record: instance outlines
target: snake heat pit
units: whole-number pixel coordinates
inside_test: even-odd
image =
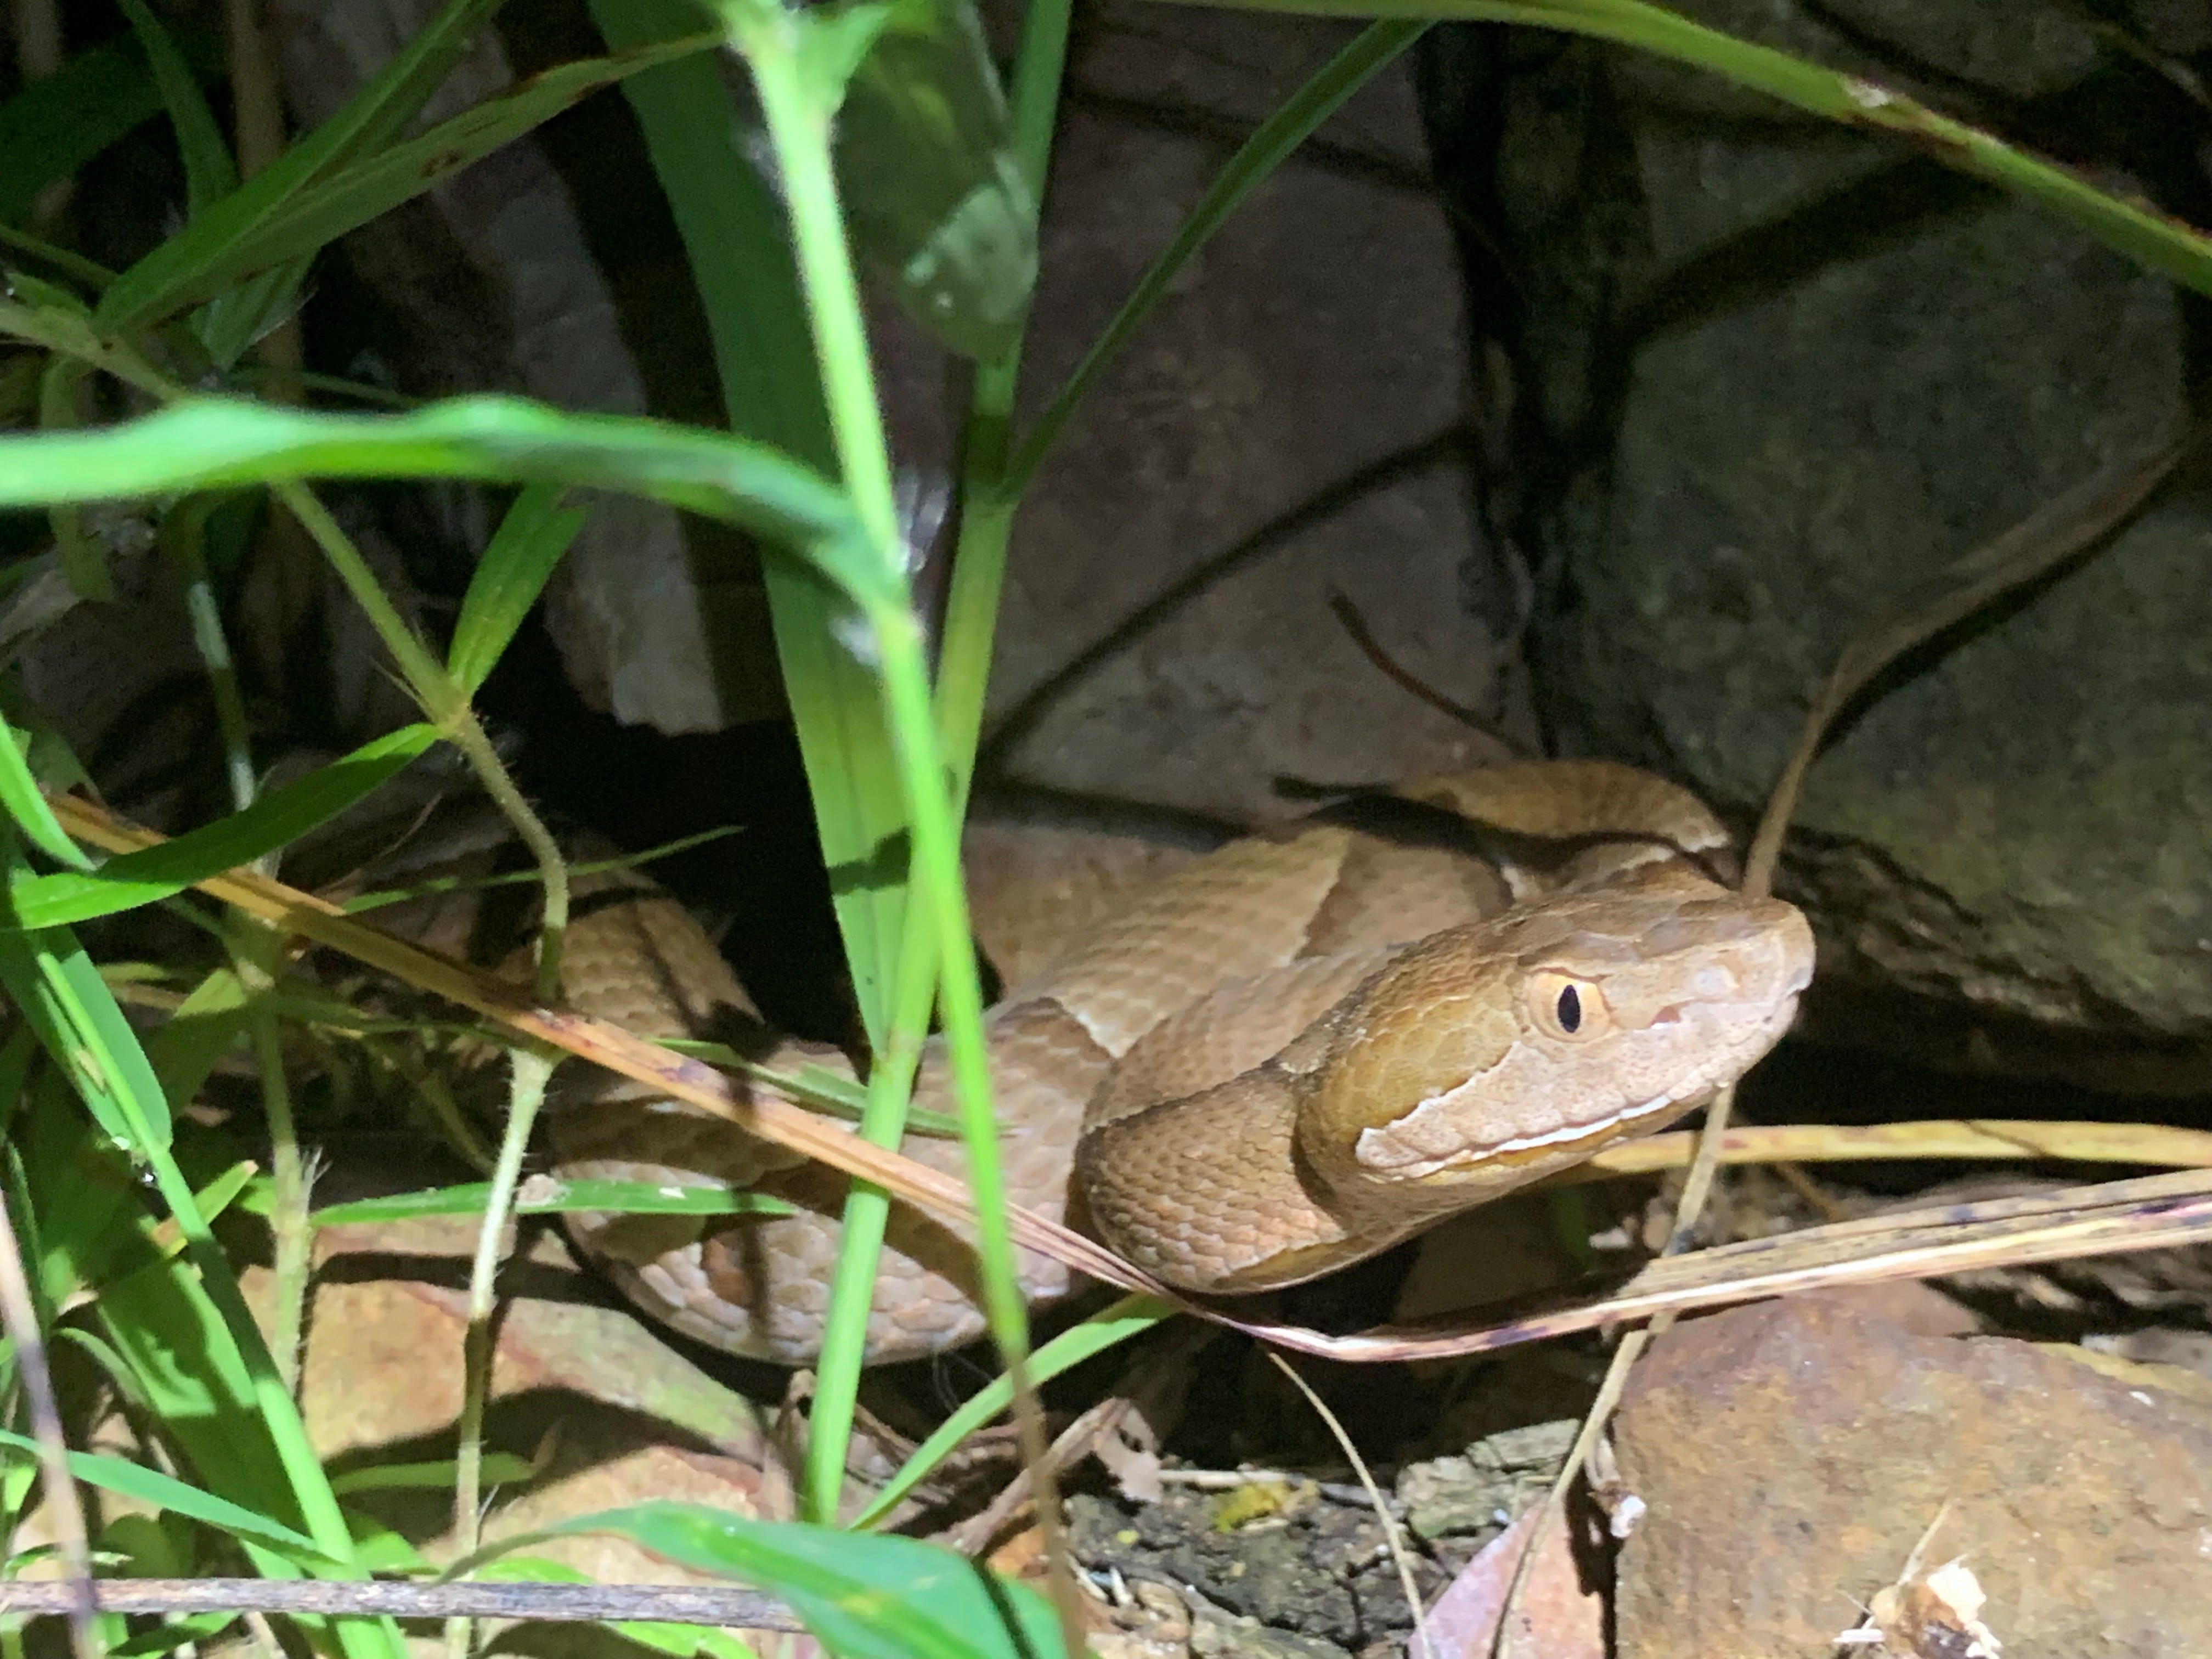
[[[1433,780],[1407,788],[1382,813],[1328,815],[1237,842],[1154,884],[992,1007],[987,1020],[1008,1189],[1015,1201],[1087,1231],[1160,1279],[1199,1292],[1241,1292],[1295,1284],[1368,1257],[1448,1216],[1681,1117],[1761,1058],[1789,1026],[1814,960],[1807,922],[1785,902],[1742,896],[1713,878],[1729,839],[1708,810],[1674,785],[1609,763],[1534,761]],[[557,1176],[757,1187],[798,1206],[788,1217],[574,1216],[574,1235],[643,1309],[720,1349],[793,1364],[811,1360],[820,1340],[844,1177],[611,1074],[574,1068],[551,1116]],[[579,1009],[651,1036],[708,1035],[754,1011],[714,948],[680,905],[639,877],[617,877],[582,896],[568,938],[563,990]],[[919,1357],[979,1334],[969,1249],[950,1229],[902,1207],[894,1211],[868,1332],[872,1360]],[[1024,1291],[1042,1304],[1074,1288],[1059,1262],[1024,1255]],[[957,1173],[964,1158],[957,1141],[909,1136],[907,1155]],[[917,1103],[945,1106],[947,1074],[933,1041],[919,1073]],[[832,1053],[788,1042],[762,1058],[776,1069],[843,1062]]]

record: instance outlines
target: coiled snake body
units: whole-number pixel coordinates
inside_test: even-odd
[[[1163,1280],[1198,1291],[1246,1291],[1297,1283],[1372,1255],[1448,1215],[1584,1158],[1606,1141],[1665,1127],[1749,1068],[1786,1030],[1812,969],[1812,940],[1803,917],[1783,902],[1743,897],[1712,878],[1726,832],[1694,797],[1651,775],[1602,762],[1530,762],[1432,780],[1401,791],[1395,812],[1311,820],[1237,842],[1157,882],[997,1003],[986,1017],[1007,1186],[1015,1201],[1085,1228]],[[817,1350],[845,1179],[757,1138],[600,1073],[570,1082],[550,1118],[558,1176],[754,1186],[799,1206],[790,1217],[574,1216],[572,1233],[641,1307],[689,1335],[736,1353],[802,1364]],[[563,992],[580,1009],[652,1036],[704,1035],[752,1006],[696,922],[651,884],[627,877],[582,900],[568,938]],[[914,1358],[980,1333],[969,1247],[939,1222],[896,1207],[867,1334],[871,1359]],[[1060,1263],[1024,1254],[1024,1291],[1043,1304],[1073,1288]],[[916,1085],[918,1104],[948,1106],[946,1073],[933,1042]],[[958,1173],[959,1143],[909,1135],[907,1155]],[[787,1044],[764,1057],[772,1067],[842,1062],[812,1046]]]

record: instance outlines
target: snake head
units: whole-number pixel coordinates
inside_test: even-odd
[[[1426,939],[1395,960],[1334,1012],[1328,1063],[1314,1071],[1297,1138],[1310,1167],[1337,1193],[1437,1188],[1441,1207],[1457,1208],[1584,1159],[1607,1140],[1662,1128],[1745,1073],[1786,1031],[1813,969],[1814,942],[1802,915],[1780,900],[1748,897],[1675,868],[1620,888],[1553,895]]]

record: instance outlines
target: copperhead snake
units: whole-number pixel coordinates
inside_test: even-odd
[[[1692,795],[1654,776],[1607,763],[1545,761],[1501,765],[1407,787],[1383,810],[1328,814],[1237,841],[1149,886],[997,1003],[986,1016],[1007,1185],[1013,1200],[1086,1230],[1161,1280],[1196,1291],[1244,1292],[1294,1284],[1371,1255],[1443,1218],[1587,1158],[1604,1142],[1669,1125],[1755,1064],[1789,1026],[1814,959],[1808,926],[1786,902],[1742,896],[1713,878],[1730,851],[1723,826]],[[572,1215],[571,1233],[639,1306],[686,1334],[732,1352],[796,1365],[817,1353],[845,1179],[611,1074],[571,1068],[550,1116],[556,1176],[755,1186],[799,1206],[782,1218]],[[641,876],[613,876],[580,895],[567,941],[562,990],[574,1007],[650,1036],[710,1035],[757,1017],[723,959],[688,913]],[[871,1361],[920,1357],[979,1334],[970,1250],[941,1224],[896,1206],[868,1328]],[[1023,1289],[1039,1305],[1076,1288],[1060,1263],[1024,1253]],[[963,1170],[958,1142],[908,1135],[902,1152],[936,1168]],[[948,1106],[946,1070],[933,1041],[915,1088],[918,1104]],[[818,1048],[785,1042],[761,1057],[777,1069],[842,1061]]]

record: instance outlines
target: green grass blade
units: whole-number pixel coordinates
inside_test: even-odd
[[[848,1659],[1037,1659],[1060,1652],[1060,1633],[1052,1612],[1035,1592],[939,1547],[906,1538],[855,1534],[829,1528],[762,1522],[700,1505],[662,1501],[584,1516],[515,1544],[556,1535],[615,1533],[685,1567],[750,1583],[787,1601],[823,1645]]]
[[[226,1259],[210,1232],[198,1196],[168,1149],[168,1109],[148,1060],[107,988],[66,927],[31,933],[0,933],[0,979],[105,1133],[62,1164],[68,1180],[82,1184],[78,1160],[87,1155],[111,1162],[119,1146],[152,1180],[183,1238],[183,1258],[144,1261],[150,1247],[136,1240],[141,1267],[106,1284],[97,1302],[110,1343],[130,1363],[139,1388],[167,1430],[186,1446],[204,1486],[261,1510],[270,1493],[287,1491],[317,1548],[337,1562],[350,1562],[353,1549],[345,1521]],[[387,1623],[341,1626],[339,1638],[354,1659],[397,1653],[397,1629]],[[52,1237],[57,1213],[73,1229],[81,1212],[113,1212],[112,1206],[76,1202],[58,1212],[42,1199],[41,1217]],[[248,1540],[247,1551],[263,1571],[297,1572],[290,1559]],[[74,1235],[49,1247],[83,1258],[113,1245]],[[11,838],[6,848],[12,865],[22,857]]]
[[[210,106],[166,28],[143,0],[120,0],[131,25],[146,52],[176,136],[185,178],[188,223],[236,190],[240,183],[235,165]],[[194,329],[213,364],[228,369],[275,316],[294,305],[307,270],[303,262],[288,268],[267,272],[214,296],[195,320]]]
[[[1000,486],[1005,497],[1018,498],[1084,396],[1170,289],[1176,278],[1234,211],[1314,130],[1366,82],[1408,48],[1428,27],[1425,21],[1375,22],[1336,54],[1255,130],[1223,168],[1085,357],[1027,434]],[[1389,13],[1387,3],[1369,15]]]
[[[954,350],[977,358],[998,357],[1018,341],[1037,278],[1036,198],[1012,154],[1008,107],[972,0],[922,0],[897,7],[847,86],[836,129],[836,162],[852,239],[858,255],[915,319]]]
[[[501,0],[451,0],[438,17],[412,37],[394,58],[338,112],[270,165],[119,276],[103,297],[100,319],[109,329],[129,330],[160,320],[181,309],[199,276],[300,193],[356,155],[374,154],[400,132],[457,64],[471,38],[497,11]]]
[[[781,672],[793,714],[857,1006],[873,1049],[888,1042],[892,1024],[890,995],[897,974],[899,941],[907,908],[908,817],[874,678],[842,645],[842,637],[860,623],[825,586],[802,571],[786,568],[764,572]]]
[[[41,851],[71,868],[86,871],[92,869],[92,860],[68,836],[55,818],[26,758],[27,739],[22,738],[14,726],[0,723],[0,803],[18,829]]]
[[[1615,42],[1702,68],[1836,123],[1907,139],[1919,153],[2036,201],[2117,250],[2201,293],[2212,294],[2212,236],[2145,205],[2108,194],[2060,167],[1903,95],[1854,76],[1725,33],[1638,0],[1218,0],[1243,9],[1310,15],[1494,21],[1551,28]]]
[[[231,241],[198,259],[191,274],[171,283],[164,290],[164,305],[175,307],[216,297],[242,278],[311,255],[337,238],[426,191],[441,180],[534,129],[593,91],[648,66],[702,50],[712,38],[695,34],[687,40],[617,57],[563,64],[532,77],[406,142],[396,144],[300,190],[273,211],[253,215],[221,204],[207,216],[252,219]],[[127,272],[109,292],[109,300],[131,279]],[[118,325],[103,303],[103,321]]]
[[[457,1465],[452,1459],[415,1463],[370,1465],[332,1476],[332,1490],[342,1497],[371,1491],[442,1490],[449,1493],[454,1482]],[[480,1474],[486,1485],[517,1483],[531,1479],[540,1471],[530,1461],[513,1453],[485,1453],[480,1466]]]
[[[21,1236],[27,1243],[35,1235],[39,1258],[35,1276],[46,1302],[60,1306],[116,1277],[120,1261],[143,1258],[145,1244],[132,1220],[139,1207],[134,1177],[115,1140],[88,1119],[80,1102],[50,1073],[35,1078],[28,1097],[10,1122],[8,1141],[11,1179],[20,1164],[21,1176],[9,1193],[11,1205],[21,1198],[22,1213],[32,1219]],[[127,1377],[118,1382],[127,1405],[137,1406]],[[78,1327],[64,1323],[55,1334],[69,1339]]]
[[[854,597],[880,598],[887,580],[873,554],[858,543],[855,523],[842,493],[803,465],[755,443],[644,417],[568,414],[519,398],[477,397],[453,399],[404,415],[324,415],[228,399],[191,399],[143,418],[97,430],[0,437],[0,506],[44,505],[319,477],[450,477],[513,483],[555,482],[626,489],[757,531],[780,546],[802,554]]]
[[[193,1261],[160,1261],[109,1285],[96,1304],[106,1337],[165,1435],[183,1452],[203,1487],[260,1510],[272,1494],[288,1492],[308,1518],[314,1553],[272,1547],[249,1534],[234,1534],[254,1570],[264,1577],[298,1577],[308,1568],[347,1577],[353,1557],[353,1545],[323,1472],[306,1451],[306,1437],[289,1396],[263,1386],[255,1364],[273,1381],[273,1373],[222,1257],[216,1251],[195,1249]],[[299,1620],[324,1650],[337,1646],[351,1659],[404,1659],[405,1646],[390,1620]],[[257,1351],[250,1355],[236,1339],[249,1336]]]
[[[958,1407],[908,1457],[888,1483],[848,1524],[856,1530],[878,1524],[908,1493],[968,1437],[1007,1410],[1012,1402],[1010,1379],[1001,1375]],[[1141,1294],[1125,1297],[1040,1346],[1031,1358],[1032,1378],[1039,1385],[1103,1351],[1141,1334],[1176,1313],[1172,1306]]]
[[[192,1190],[165,1152],[136,1168],[55,1091],[45,1091],[25,1152],[47,1256],[43,1275],[48,1285],[88,1291],[104,1336],[82,1341],[146,1422],[155,1423],[186,1462],[197,1487],[305,1534],[314,1541],[309,1553],[267,1542],[244,1529],[234,1534],[258,1572],[291,1577],[351,1557],[352,1543],[289,1396],[274,1383],[274,1373],[225,1258],[211,1246]],[[172,1260],[155,1249],[151,1219],[140,1207],[141,1170],[154,1173],[170,1214],[179,1224],[190,1260]],[[350,1659],[401,1659],[396,1631],[386,1623],[349,1621],[332,1628]],[[64,1328],[73,1340],[90,1334]]]
[[[199,84],[168,31],[143,0],[118,0],[150,66],[155,82],[175,132],[185,179],[188,217],[192,217],[236,188],[239,182],[235,165]]]
[[[584,1212],[635,1214],[720,1215],[748,1214],[785,1215],[795,1212],[792,1205],[765,1194],[714,1187],[679,1187],[667,1184],[609,1180],[560,1181],[550,1193],[519,1198],[513,1208],[517,1214],[553,1214]],[[487,1182],[331,1205],[312,1213],[309,1220],[317,1226],[382,1222],[437,1216],[482,1214],[491,1188]]]
[[[36,929],[70,924],[167,897],[211,875],[251,863],[328,821],[396,775],[434,743],[439,734],[428,725],[416,724],[392,732],[260,798],[252,806],[154,847],[115,857],[95,872],[17,878],[7,895],[7,909],[15,927]]]
[[[836,473],[835,451],[808,338],[803,299],[785,234],[783,214],[744,148],[747,119],[732,99],[715,64],[703,56],[672,63],[631,77],[623,83],[678,227],[711,330],[727,417],[732,431],[785,450],[830,477]],[[627,50],[680,38],[699,26],[700,10],[688,0],[592,0],[592,12],[611,50]]]
[[[145,1050],[167,1099],[191,1102],[223,1055],[228,1052],[246,1028],[249,1012],[245,988],[234,968],[227,964],[211,970],[161,1026],[146,1039]]]
[[[33,933],[0,932],[0,983],[80,1093],[100,1127],[115,1143],[144,1158],[160,1155],[170,1143],[171,1121],[167,1100],[142,1048],[96,969],[67,929]]]
[[[251,1537],[289,1550],[319,1557],[322,1552],[303,1534],[263,1515],[151,1468],[116,1457],[72,1451],[67,1455],[72,1473],[85,1483],[151,1504],[156,1509],[200,1521],[235,1537]],[[0,1428],[0,1445],[35,1455],[36,1443],[24,1436]]]
[[[538,483],[520,492],[483,552],[465,595],[453,635],[447,668],[464,690],[473,696],[494,668],[588,515],[586,509],[561,507],[562,491],[556,486]]]
[[[748,122],[712,64],[702,59],[668,64],[624,82],[680,233],[712,335],[726,415],[732,432],[775,446],[835,477],[838,463],[784,215],[740,143]],[[872,675],[840,641],[854,623],[841,596],[800,569],[773,563],[764,572],[775,636],[861,1019],[873,1043],[884,1041],[904,904],[905,807]],[[592,11],[611,47],[630,47],[696,27],[696,12],[682,0],[593,0]]]

